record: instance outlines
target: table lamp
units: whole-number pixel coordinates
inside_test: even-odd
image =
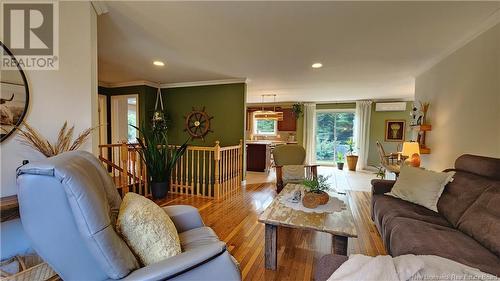
[[[420,165],[420,147],[418,142],[404,142],[403,145],[401,154],[408,157],[406,161],[410,165],[414,167],[419,167]]]

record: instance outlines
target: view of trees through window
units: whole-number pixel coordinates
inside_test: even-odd
[[[128,98],[127,103],[128,107],[127,116],[127,124],[131,124],[135,126],[138,126],[137,121],[137,101],[135,97],[133,98]],[[131,126],[128,126],[127,130],[128,134],[128,142],[134,143],[138,141],[136,139],[137,134],[137,130]]]
[[[318,161],[327,162],[335,162],[337,154],[340,152],[345,155],[347,151],[347,147],[346,142],[353,137],[354,119],[354,112],[318,112],[316,118],[316,155]]]
[[[255,133],[258,134],[264,134],[262,135],[271,134],[275,134],[276,130],[275,125],[276,127],[276,121],[274,120],[262,120],[259,119],[255,120]]]

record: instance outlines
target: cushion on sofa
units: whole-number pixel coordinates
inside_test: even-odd
[[[451,181],[455,173],[454,171],[446,172],[438,172],[427,170],[417,168],[405,165],[402,165],[400,174],[393,187],[387,195],[399,198],[425,207],[436,212],[438,211],[437,206],[438,201],[447,183]]]
[[[494,181],[488,179],[477,175],[466,172],[457,171],[454,176],[453,182],[448,183],[443,192],[438,203],[438,211],[451,223],[456,227],[460,218],[464,213],[472,204],[485,190],[493,185]]]
[[[143,265],[150,265],[181,253],[181,248],[178,234],[174,224],[164,210],[152,201],[142,196],[132,192],[128,192],[125,196],[120,207],[117,223],[117,229],[132,250],[139,258]]]
[[[497,182],[486,190],[467,210],[460,219],[458,223],[458,229],[467,234],[479,242],[485,247],[500,257],[500,182]]]
[[[374,216],[375,222],[382,236],[385,244],[388,248],[390,239],[390,228],[387,232],[386,224],[387,225],[395,218],[402,217],[415,219],[439,225],[451,227],[450,223],[439,214],[424,207],[401,199],[383,195],[373,195],[374,209]]]
[[[386,227],[390,232],[390,243],[389,247],[391,255],[396,256],[407,254],[424,255],[436,255],[450,259],[470,266],[491,274],[500,275],[500,258],[481,245],[477,241],[458,230],[448,227],[429,223],[409,218],[395,218]]]
[[[500,180],[500,158],[494,158],[482,156],[468,154],[464,154],[456,159],[455,164],[455,169],[460,171],[464,171],[495,180]]]

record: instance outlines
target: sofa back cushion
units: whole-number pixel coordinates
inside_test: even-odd
[[[498,256],[500,257],[500,187],[500,181],[497,181],[490,186],[487,190],[482,193],[479,197],[464,213],[458,221],[458,229],[467,234],[473,238]]]
[[[438,202],[438,210],[454,227],[458,227],[459,220],[465,212],[479,197],[483,192],[492,186],[496,182],[500,180],[500,159],[475,155],[465,154],[456,159],[455,164],[455,168],[446,171],[455,171],[454,180],[447,185]]]
[[[455,164],[455,169],[461,171],[470,173],[495,180],[500,180],[500,158],[495,158],[473,155],[465,154],[456,159]]]
[[[479,197],[484,191],[492,185],[494,181],[488,179],[471,173],[455,170],[456,172],[453,178],[453,181],[447,184],[438,202],[438,212],[444,216],[454,227],[457,227],[460,218],[464,213]]]

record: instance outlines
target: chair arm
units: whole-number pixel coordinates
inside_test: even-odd
[[[187,205],[175,205],[163,207],[163,209],[171,219],[176,227],[176,228],[179,233],[187,231],[191,229],[202,227],[204,226],[202,219],[198,211],[195,207]]]
[[[210,260],[217,257],[226,251],[226,246],[224,242],[219,241],[195,248],[166,259],[154,264],[136,270],[131,273],[122,280],[139,280],[143,281],[154,280],[165,280],[176,276],[197,267]]]
[[[374,179],[371,181],[372,187],[372,194],[383,194],[391,191],[392,188],[395,182],[394,180],[384,180]]]

